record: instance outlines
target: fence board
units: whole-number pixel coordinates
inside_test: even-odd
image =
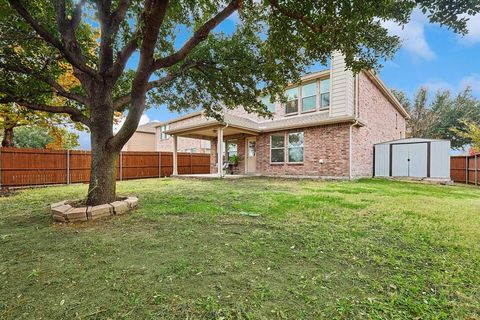
[[[465,156],[451,156],[451,179],[456,182],[472,184],[476,185],[480,185],[480,154],[475,155]]]
[[[72,183],[82,183],[89,182],[90,176],[91,155],[90,151],[70,150],[68,157],[66,150],[25,149],[15,148],[0,148],[0,187],[9,187]],[[170,176],[173,172],[173,152],[122,152],[117,161],[117,180],[121,180],[161,177]],[[178,153],[178,174],[195,174],[210,173],[210,154]]]

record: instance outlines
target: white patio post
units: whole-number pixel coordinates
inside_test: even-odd
[[[217,133],[217,155],[218,163],[217,161],[218,169],[218,176],[221,177],[223,176],[223,151],[224,147],[223,138],[223,128],[218,128]]]
[[[177,157],[177,137],[175,134],[173,137],[173,174],[171,175],[178,175]]]

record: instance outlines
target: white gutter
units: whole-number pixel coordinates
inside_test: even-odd
[[[355,119],[352,125],[350,125],[349,130],[349,177],[350,181],[353,178],[352,173],[352,131],[353,127],[359,124],[358,116],[359,114],[359,80],[358,73],[355,77],[355,103],[354,107]]]
[[[352,128],[357,125],[359,124],[358,120],[354,120],[354,122],[350,125],[349,130],[349,178],[350,180],[353,178],[352,173]]]

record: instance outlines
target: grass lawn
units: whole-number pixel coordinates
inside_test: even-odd
[[[335,182],[262,179],[252,179],[203,181],[197,180],[154,179],[118,183],[118,193],[139,195],[141,208],[132,214],[105,221],[78,225],[53,225],[46,211],[47,204],[60,200],[82,198],[88,186],[77,185],[26,190],[9,197],[0,198],[0,319],[62,319],[231,318],[312,318],[441,319],[480,319],[480,189],[466,186],[442,186],[368,179],[354,182]]]

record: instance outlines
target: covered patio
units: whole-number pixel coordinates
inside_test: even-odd
[[[229,159],[236,159],[235,174],[228,174],[229,177],[232,176],[238,177],[244,175],[252,175],[256,173],[256,136],[261,132],[255,126],[255,122],[229,115],[225,117],[224,122],[220,122],[212,119],[204,120],[194,124],[180,126],[176,128],[172,128],[166,132],[173,137],[173,176],[201,178],[207,178],[226,177],[225,170],[229,169]],[[178,137],[182,137],[202,139],[211,141],[210,166],[210,174],[196,174],[178,175]]]

